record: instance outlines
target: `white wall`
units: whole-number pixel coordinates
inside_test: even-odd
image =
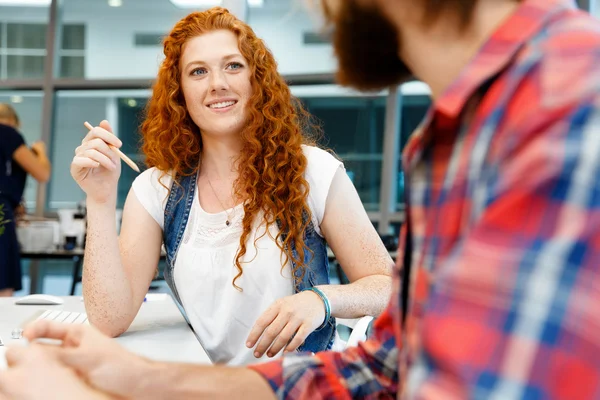
[[[306,13],[299,11],[286,18],[285,14],[280,12],[272,12],[252,13],[248,21],[258,36],[264,40],[275,56],[279,64],[279,70],[283,74],[327,73],[334,72],[337,64],[330,45],[303,45],[303,32],[308,31],[317,31],[319,27]]]
[[[114,78],[151,78],[155,76],[162,57],[162,47],[134,47],[134,33],[168,33],[174,24],[191,10],[178,9],[170,5],[167,0],[146,0],[143,4],[138,1],[124,0],[124,7],[116,8],[107,7],[105,0],[71,0],[66,2],[62,18],[65,23],[83,23],[86,27],[86,58],[85,63],[86,77],[91,79]],[[330,45],[313,45],[307,46],[303,44],[303,31],[318,29],[317,24],[300,8],[273,7],[268,9],[256,8],[250,9],[249,22],[259,37],[263,38],[276,57],[282,74],[322,73],[333,72],[336,66]],[[9,22],[48,22],[48,8],[29,8],[1,7],[0,12],[0,21]]]
[[[162,58],[162,50],[159,46],[147,48],[134,46],[134,33],[168,33],[176,21],[186,14],[163,16],[152,13],[141,15],[135,19],[111,10],[111,12],[101,18],[95,18],[85,22],[87,29],[86,72],[88,78],[125,78],[154,77]],[[278,23],[286,14],[279,12],[258,13],[253,12],[248,20],[259,37],[264,40],[275,56],[279,64],[279,69],[282,74],[317,73],[334,71],[335,63],[330,45],[307,46],[302,43],[303,31],[313,29],[312,21],[305,14],[297,14],[294,18]],[[65,21],[80,22],[84,19],[74,15],[69,18],[65,15]]]

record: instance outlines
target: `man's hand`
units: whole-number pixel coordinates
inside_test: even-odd
[[[73,370],[64,366],[60,361],[55,346],[34,344],[27,347],[12,347],[8,349],[6,355],[8,370],[0,372],[0,399],[26,400],[47,399],[76,400],[83,399],[98,400],[111,398],[89,387]]]
[[[307,336],[322,324],[325,317],[325,310],[323,302],[318,295],[310,291],[306,291],[277,300],[258,318],[247,339],[247,347],[251,348],[257,343],[254,355],[259,358],[266,352],[269,357],[273,357],[283,349],[287,351],[294,351],[303,343]]]
[[[25,328],[24,337],[32,341],[39,338],[49,338],[63,341],[61,347],[56,349],[58,358],[67,366],[74,369],[94,387],[110,394],[122,397],[135,397],[136,391],[144,381],[144,372],[148,367],[150,362],[126,350],[115,341],[90,326],[53,323],[49,321],[38,321]]]

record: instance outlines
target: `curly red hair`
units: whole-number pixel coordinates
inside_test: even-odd
[[[160,67],[151,97],[146,108],[146,117],[141,127],[146,164],[163,172],[186,176],[198,173],[202,142],[199,128],[192,120],[186,108],[180,81],[181,72],[180,61],[183,47],[189,39],[210,31],[223,29],[231,31],[237,36],[240,51],[249,64],[253,94],[249,100],[247,108],[247,125],[241,134],[243,148],[237,161],[239,176],[234,185],[236,197],[247,200],[244,205],[243,231],[235,261],[238,272],[232,283],[236,288],[241,289],[235,282],[243,273],[241,261],[247,250],[247,244],[255,217],[262,211],[266,227],[279,222],[280,232],[274,239],[285,256],[286,262],[294,259],[296,267],[291,269],[297,284],[305,272],[304,258],[306,251],[310,252],[302,238],[311,220],[311,213],[307,203],[309,187],[304,175],[308,163],[300,145],[313,142],[305,135],[306,128],[315,128],[309,123],[310,117],[296,98],[292,97],[289,87],[277,71],[277,64],[272,54],[262,40],[258,38],[250,27],[223,8],[215,7],[205,11],[192,13],[178,22],[164,41],[165,58]],[[291,252],[293,243],[297,253]]]

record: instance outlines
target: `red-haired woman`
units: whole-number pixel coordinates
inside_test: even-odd
[[[83,281],[83,292],[89,320],[104,332],[115,337],[127,330],[142,304],[157,265],[163,239],[167,254],[166,279],[213,362],[239,364],[293,350],[318,351],[328,349],[336,342],[335,317],[352,318],[381,313],[387,303],[391,289],[392,262],[341,163],[328,153],[310,144],[303,134],[303,112],[279,73],[273,55],[248,26],[221,7],[193,13],[178,22],[164,42],[165,59],[159,71],[142,130],[148,168],[134,182],[125,204],[121,233],[117,238],[114,220],[120,161],[108,145],[121,146],[106,120],[90,131],[76,152],[70,172],[87,195],[88,228]],[[331,247],[351,283],[347,285],[329,285],[326,243]]]

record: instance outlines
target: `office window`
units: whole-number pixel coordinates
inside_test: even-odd
[[[59,76],[65,78],[81,78],[85,77],[85,51],[86,37],[85,26],[80,24],[75,25],[64,25],[62,29],[62,40],[60,54],[60,63]]]
[[[87,131],[83,125],[83,121],[88,121],[94,125],[98,124],[102,119],[106,118],[107,110],[107,98],[101,94],[92,92],[88,93],[58,92],[55,101],[56,116],[54,122],[51,150],[52,174],[48,186],[48,209],[75,208],[78,203],[85,200],[85,195],[70,175],[70,166],[76,147],[80,145]]]
[[[124,0],[121,7],[111,7],[110,2],[95,0],[63,0],[62,19],[65,23],[81,20],[83,14],[85,17],[85,40],[79,48],[84,50],[86,58],[85,79],[146,79],[155,78],[163,55],[159,37],[168,33],[178,20],[190,13],[193,9],[177,7],[167,0]],[[141,33],[157,34],[150,41],[154,45],[138,46],[136,38]],[[76,67],[60,68],[61,77],[65,77]]]
[[[343,160],[347,172],[352,180],[367,211],[379,211],[379,200],[380,196],[384,123],[385,107],[385,99],[381,97],[376,98],[362,97],[330,97],[328,98],[301,98],[309,111],[321,124],[324,136],[320,144],[335,151],[338,156]]]
[[[381,177],[385,102],[385,98],[372,98],[337,97],[333,98],[305,98],[301,99],[309,111],[321,125],[324,134],[319,144],[334,151],[343,160],[348,174],[352,180],[367,210],[376,212],[379,208],[379,194],[381,183]],[[122,150],[142,168],[144,159],[140,149],[139,127],[142,121],[144,109],[147,99],[139,97],[119,97],[118,102],[118,131],[123,144]],[[133,181],[138,174],[124,166],[119,183],[118,204],[122,206]]]
[[[6,62],[7,67],[6,72],[6,79],[34,79],[43,77],[44,63],[45,56],[23,55],[6,55]]]
[[[46,53],[46,33],[47,25],[43,23],[26,23],[0,22],[0,79],[43,79]],[[63,26],[63,35],[61,47],[58,51],[61,62],[60,72],[62,77],[82,78],[85,74],[85,26],[81,24],[71,24]]]
[[[63,173],[69,169],[74,150],[86,133],[82,126],[84,119],[96,125],[103,119],[109,119],[123,143],[122,151],[144,169],[144,157],[141,153],[139,128],[143,117],[143,113],[150,91],[67,91],[59,93],[56,103],[57,115],[54,128],[53,155],[52,159],[55,165],[49,193],[49,209],[71,207],[84,198],[83,194],[68,174]],[[338,95],[329,95],[326,97],[302,96],[301,99],[323,129],[323,136],[319,142],[323,147],[332,149],[343,161],[347,172],[354,184],[367,211],[379,211],[383,145],[385,102],[385,97],[362,97]],[[118,186],[118,208],[123,206],[132,183],[138,174],[124,164]]]
[[[138,128],[143,108],[147,100],[148,91],[141,91],[129,93],[124,91],[89,90],[91,91],[59,91],[56,100],[56,117],[53,131],[52,156],[53,169],[48,191],[48,209],[74,208],[80,202],[85,200],[85,194],[74,181],[68,172],[76,148],[87,133],[83,125],[83,121],[87,121],[96,126],[104,119],[108,120],[123,143],[122,151],[126,154],[143,169],[143,157],[139,154],[139,139]],[[122,169],[118,187],[118,198],[117,207],[122,208],[132,183],[138,174],[122,162]]]
[[[141,136],[139,130],[140,125],[143,121],[143,114],[148,98],[130,97],[123,96],[117,99],[117,103],[119,119],[117,129],[123,144],[121,150],[131,158],[139,167],[142,172],[146,169],[144,163],[145,159],[141,151]],[[124,163],[122,163],[121,177],[119,181],[118,190],[117,207],[122,208],[132,184],[138,173],[133,170]]]
[[[84,25],[64,25],[62,33],[62,43],[61,48],[65,50],[85,50],[85,29]]]
[[[425,116],[427,111],[431,104],[431,98],[427,95],[403,95],[401,103],[400,135],[401,141],[401,150],[403,150],[410,136],[418,126]],[[404,202],[403,198],[404,194],[404,175],[402,171],[402,160],[400,159],[398,164],[397,185],[397,204],[398,208],[401,208]]]
[[[62,56],[60,59],[60,77],[67,78],[82,78],[85,74],[85,60],[83,56]]]
[[[6,23],[7,33],[7,42],[6,47],[9,49],[33,49],[44,50],[46,45],[46,40],[45,36],[46,32],[46,24],[15,23]]]

